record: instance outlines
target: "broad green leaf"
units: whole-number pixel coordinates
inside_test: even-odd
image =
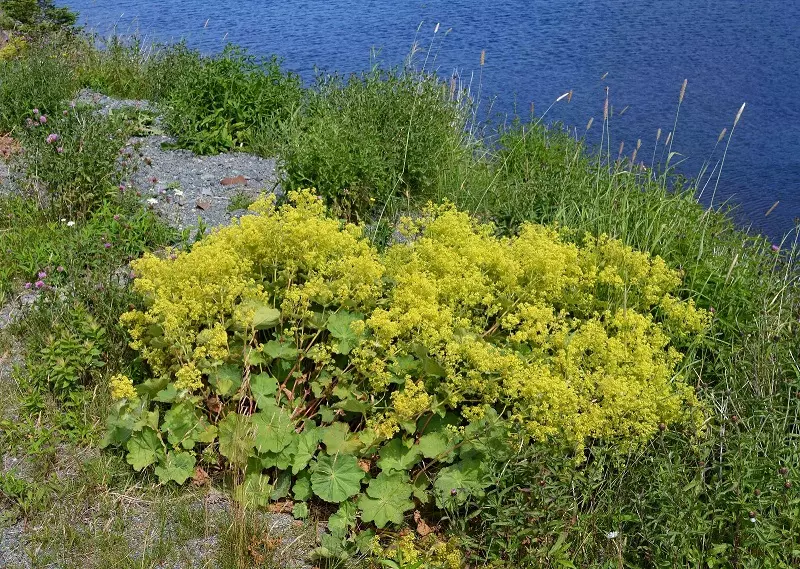
[[[355,454],[362,446],[360,441],[357,436],[350,435],[349,430],[349,424],[341,422],[335,422],[329,426],[322,428],[322,441],[326,448],[326,452],[331,455],[340,453],[347,454]]]
[[[101,448],[105,448],[110,445],[118,445],[127,442],[133,432],[134,426],[134,418],[130,413],[124,412],[122,414],[112,413],[107,417],[106,430],[101,444]]]
[[[171,480],[180,485],[184,484],[189,477],[193,476],[196,459],[191,453],[185,452],[170,452],[166,456],[155,468],[155,472],[161,483],[164,484]]]
[[[378,467],[387,472],[393,471],[406,472],[412,468],[419,460],[420,450],[417,446],[412,446],[411,449],[407,448],[400,438],[395,438],[381,448],[379,452],[380,458],[377,463]]]
[[[252,327],[258,330],[262,330],[273,327],[279,323],[281,314],[280,310],[266,305],[259,305],[255,310],[252,321]]]
[[[292,510],[292,514],[295,519],[307,519],[309,512],[308,505],[304,502],[300,502],[295,504]]]
[[[133,431],[136,432],[140,431],[145,428],[148,427],[157,432],[158,432],[159,418],[159,413],[158,408],[152,411],[148,411],[142,407],[137,410],[140,414],[134,423]]]
[[[297,477],[292,490],[293,494],[295,500],[304,501],[311,498],[312,494],[310,475],[309,471],[302,471]]]
[[[169,379],[168,375],[163,377],[149,379],[135,386],[136,388],[137,394],[143,397],[153,398],[162,390],[166,388],[169,383]]]
[[[145,331],[145,335],[150,339],[164,336],[164,328],[157,324],[150,324]]]
[[[205,426],[202,430],[197,429],[193,435],[197,442],[207,444],[213,443],[216,439],[218,432],[217,427],[213,425],[204,422]]]
[[[381,472],[378,476],[370,482],[365,494],[360,497],[356,505],[362,510],[361,517],[362,521],[373,521],[378,528],[383,528],[388,522],[398,525],[402,523],[404,518],[404,512],[413,509],[414,503],[410,499],[413,489],[406,474],[398,472],[390,473]]]
[[[254,431],[249,417],[234,413],[230,413],[218,424],[219,438],[219,445],[220,453],[224,456],[234,465],[243,465],[247,463],[247,460],[254,443]]]
[[[278,453],[291,443],[292,437],[297,434],[294,431],[294,425],[288,413],[281,408],[273,407],[256,413],[251,416],[252,422],[255,428],[255,437],[254,441],[256,449],[260,452],[269,452]]]
[[[280,359],[292,361],[296,359],[299,352],[292,342],[279,342],[275,340],[271,340],[263,346],[262,350],[264,354],[274,359]]]
[[[447,436],[440,432],[431,432],[421,437],[418,444],[419,450],[424,457],[430,459],[438,457],[448,452],[453,447],[449,444]]]
[[[250,388],[257,405],[260,410],[270,406],[274,407],[276,404],[275,398],[278,388],[278,380],[266,373],[261,373],[250,377]]]
[[[371,429],[360,430],[358,434],[358,438],[362,445],[360,452],[363,457],[369,454],[374,454],[381,441],[375,431]]]
[[[164,455],[164,448],[156,432],[152,429],[148,427],[137,433],[132,434],[126,445],[128,452],[126,459],[128,463],[138,472],[142,470],[146,467],[158,461],[160,457]]]
[[[314,469],[311,476],[312,488],[315,494],[322,499],[329,502],[339,503],[359,493],[361,489],[361,481],[365,474],[359,466],[356,458],[352,455],[338,454],[334,456],[320,455],[314,464]]]
[[[276,467],[280,470],[287,470],[292,463],[297,452],[300,436],[292,430],[290,443],[278,453],[267,452],[262,455],[262,464],[264,469]]]
[[[398,356],[390,363],[388,367],[390,371],[400,376],[413,375],[420,370],[421,362],[412,355],[406,354],[407,355]]]
[[[168,440],[171,445],[175,446],[182,445],[185,449],[189,450],[193,448],[198,438],[207,429],[208,424],[204,417],[200,416],[193,405],[187,401],[174,406],[165,413],[162,427],[162,431],[168,432]]]
[[[157,393],[153,400],[156,401],[166,403],[172,403],[176,398],[178,394],[177,390],[174,383],[169,383],[166,387]]]
[[[278,475],[273,487],[273,489],[270,495],[270,499],[276,501],[288,496],[291,485],[292,474],[287,471],[281,471]]]
[[[321,436],[321,430],[316,427],[307,427],[299,436],[297,449],[294,456],[292,464],[292,473],[296,475],[305,468],[317,452]]]
[[[241,303],[237,310],[238,317],[232,323],[232,329],[239,332],[246,330],[261,330],[270,328],[278,324],[280,320],[280,311],[267,304],[262,303],[257,300],[248,300]],[[251,312],[253,317],[249,319],[241,318]]]
[[[367,397],[363,394],[354,389],[350,383],[352,380],[351,376],[347,374],[348,382],[340,383],[333,391],[333,396],[341,400],[333,404],[334,408],[356,413],[363,414],[372,409],[372,404],[366,401]],[[339,381],[342,382],[344,378],[340,378]]]
[[[241,368],[235,365],[227,364],[214,369],[209,375],[209,382],[217,394],[224,396],[230,396],[238,390],[242,382],[242,372]]]
[[[257,366],[262,365],[268,363],[262,352],[260,350],[247,346],[245,349],[244,360],[247,365],[253,366]]]
[[[363,319],[363,315],[344,311],[339,311],[329,316],[326,328],[338,342],[333,344],[333,349],[335,353],[346,355],[357,345],[360,338],[351,328],[351,324],[356,321]]]
[[[470,496],[480,497],[484,495],[484,489],[489,485],[488,474],[485,466],[478,459],[470,459],[461,461],[440,471],[436,477],[433,486],[437,504],[441,509],[447,506],[464,504]]]
[[[372,404],[365,401],[361,401],[353,398],[348,398],[333,405],[334,408],[343,410],[349,412],[361,414],[365,414],[373,408]]]
[[[324,405],[319,408],[319,412],[320,418],[323,423],[332,423],[335,419],[336,415],[334,410],[327,406]]]
[[[243,483],[236,486],[234,490],[234,499],[247,507],[264,507],[268,505],[273,487],[268,476],[260,472],[253,472],[247,474]]]

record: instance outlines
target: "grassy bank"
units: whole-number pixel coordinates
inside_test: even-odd
[[[619,295],[609,281],[592,289],[590,310],[569,295],[567,287],[543,301],[576,327],[631,310],[657,324],[680,355],[669,381],[690,386],[703,413],[666,422],[650,417],[646,439],[624,445],[626,432],[589,432],[577,446],[558,429],[521,438],[512,415],[534,417],[530,410],[510,412],[517,400],[481,403],[499,413],[499,426],[483,424],[466,403],[441,405],[462,429],[457,448],[413,457],[394,447],[418,445],[439,410],[434,386],[449,379],[432,343],[424,354],[401,338],[373,359],[389,361],[400,349],[424,388],[402,378],[378,388],[369,374],[346,396],[320,382],[313,390],[330,415],[309,413],[322,429],[340,424],[338,438],[313,440],[309,460],[321,445],[368,464],[370,484],[349,501],[298,489],[298,471],[285,476],[279,459],[256,477],[229,442],[247,438],[246,428],[223,443],[223,422],[218,422],[219,442],[194,441],[189,449],[172,445],[174,426],[154,424],[171,457],[193,453],[214,486],[236,494],[247,507],[229,525],[216,559],[225,566],[276,565],[255,512],[292,494],[298,518],[331,519],[315,563],[397,567],[793,567],[800,563],[799,427],[800,373],[794,356],[800,308],[793,236],[778,244],[738,229],[726,213],[699,204],[697,182],[676,179],[668,167],[589,148],[563,131],[520,119],[495,129],[471,123],[473,102],[461,86],[415,68],[379,69],[351,78],[324,76],[308,88],[274,59],[257,59],[235,48],[207,58],[183,45],[155,47],[117,38],[100,45],[69,30],[40,34],[31,22],[18,33],[18,49],[0,61],[0,130],[18,142],[19,192],[0,196],[0,305],[35,291],[39,298],[24,320],[0,332],[0,355],[21,342],[25,365],[16,371],[14,396],[6,399],[0,441],[5,453],[33,458],[35,472],[27,480],[11,471],[0,476],[0,495],[7,523],[21,518],[41,527],[44,546],[83,510],[109,510],[119,493],[147,503],[190,496],[177,475],[135,474],[123,460],[127,448],[95,450],[68,485],[59,483],[59,459],[74,448],[97,449],[105,435],[107,419],[128,420],[109,384],[121,372],[132,378],[146,407],[170,413],[184,400],[163,385],[145,397],[158,375],[152,353],[129,347],[131,327],[119,323],[122,312],[147,309],[142,296],[129,288],[127,262],[179,240],[118,184],[124,172],[118,153],[144,120],[135,113],[102,117],[67,103],[85,86],[118,98],[145,98],[158,104],[176,146],[200,153],[243,151],[280,159],[283,190],[316,189],[333,218],[360,224],[365,236],[358,246],[314,216],[303,219],[328,237],[298,236],[281,224],[281,235],[320,249],[334,239],[343,258],[385,265],[391,286],[407,277],[391,258],[401,215],[419,218],[427,203],[448,201],[485,225],[459,236],[482,252],[466,254],[440,234],[426,234],[448,260],[469,258],[488,275],[483,252],[520,238],[529,222],[557,229],[546,245],[554,251],[591,251],[592,239],[604,235],[665,262],[678,277],[671,295],[708,313],[708,328],[694,332],[689,311],[683,326],[667,322],[665,305],[634,304],[641,285],[628,262],[634,252],[597,253],[593,268],[619,268]],[[258,384],[223,392],[214,373],[200,376],[205,390],[185,399],[204,422],[214,406],[240,410],[237,394],[262,404]],[[366,426],[376,408],[390,418],[415,388],[430,395],[391,442],[367,443]],[[430,475],[430,491],[388,506],[387,524],[369,508],[384,497],[377,487],[397,471],[415,482]],[[363,342],[334,324],[312,326],[342,376],[360,368],[340,342]],[[73,534],[74,551],[104,550],[91,566],[116,566],[114,514],[108,530]],[[365,315],[397,303],[394,291],[372,304],[316,303],[310,311]],[[533,343],[512,341],[490,315],[479,333],[508,353],[530,355]],[[282,350],[258,369],[285,382],[295,370]],[[445,476],[458,477],[453,500],[434,498]],[[273,325],[264,314],[252,337],[268,345]],[[124,561],[132,566],[156,566],[168,553]],[[465,293],[448,307],[456,312],[477,301]],[[426,269],[428,277],[456,269],[443,261]],[[269,292],[286,284],[252,272]],[[86,566],[86,558],[62,556],[62,566]],[[226,345],[248,345],[231,326]],[[479,478],[465,466],[478,455],[482,465]],[[407,486],[392,477],[390,486],[402,494]],[[389,471],[387,455],[403,466]],[[484,319],[477,307],[465,319]],[[658,272],[649,264],[642,283]],[[321,449],[312,464],[327,464]],[[268,234],[250,238],[253,249]],[[279,221],[295,215],[287,205]],[[628,353],[618,367],[640,356]],[[652,152],[662,154],[663,138]]]

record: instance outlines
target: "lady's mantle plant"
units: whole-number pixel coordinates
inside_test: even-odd
[[[589,440],[602,439],[626,448],[646,442],[662,424],[687,423],[700,417],[700,405],[680,372],[682,353],[708,326],[709,314],[674,296],[681,277],[657,257],[649,257],[605,236],[569,244],[556,230],[528,224],[513,238],[496,238],[491,228],[448,206],[430,207],[422,218],[403,223],[407,239],[379,255],[356,227],[328,218],[322,202],[309,191],[290,194],[290,203],[277,209],[267,198],[253,205],[254,213],[198,242],[192,250],[136,260],[134,286],[145,305],[121,318],[152,376],[136,384],[126,377],[115,376],[111,391],[118,398],[106,442],[126,448],[128,461],[137,471],[153,466],[160,480],[184,483],[202,463],[205,469],[230,466],[245,474],[236,490],[238,497],[257,503],[292,495],[297,502],[315,497],[343,506],[331,522],[332,533],[346,534],[356,516],[379,527],[403,521],[405,513],[434,498],[439,507],[462,503],[470,494],[479,495],[490,485],[480,457],[509,451],[509,444],[554,438],[580,451]]]

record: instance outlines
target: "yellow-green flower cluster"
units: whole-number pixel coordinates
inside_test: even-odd
[[[447,205],[429,208],[420,219],[403,221],[404,232],[413,237],[378,254],[363,237],[358,227],[327,218],[323,203],[309,191],[290,194],[290,203],[278,208],[266,198],[253,205],[254,213],[204,239],[187,252],[169,253],[164,259],[149,255],[134,263],[135,289],[145,299],[146,309],[125,314],[122,321],[130,330],[133,342],[158,378],[168,377],[179,391],[201,392],[215,368],[226,363],[242,363],[245,352],[262,349],[251,325],[256,309],[267,306],[280,312],[280,334],[294,337],[306,362],[303,373],[340,378],[326,397],[352,391],[366,392],[377,405],[366,413],[366,428],[380,439],[390,438],[428,411],[454,410],[466,420],[478,418],[491,405],[533,438],[561,437],[579,449],[588,438],[614,439],[626,445],[645,442],[662,424],[682,421],[698,408],[697,399],[678,372],[682,356],[673,341],[686,345],[708,328],[709,314],[675,295],[681,279],[662,259],[639,252],[608,236],[588,237],[579,243],[569,242],[558,230],[527,223],[515,237],[496,238],[494,229]],[[303,336],[303,328],[321,314],[341,311],[364,316],[349,327],[358,340],[346,352],[329,340],[322,323],[318,333]],[[241,335],[251,334],[250,346],[242,345]]]
[[[587,438],[608,438],[637,445],[652,436],[659,423],[680,422],[697,403],[693,393],[676,374],[682,356],[669,342],[676,323],[683,338],[701,333],[709,323],[708,314],[672,295],[681,279],[662,259],[638,252],[607,236],[585,239],[581,246],[564,241],[555,229],[527,224],[515,238],[495,238],[491,226],[479,224],[465,214],[445,205],[429,210],[422,219],[404,222],[408,232],[419,236],[408,243],[393,246],[385,255],[386,277],[392,283],[388,301],[374,311],[367,321],[373,340],[361,347],[355,362],[392,361],[402,354],[423,352],[443,366],[445,374],[434,389],[446,406],[472,418],[480,416],[483,405],[504,409],[535,439],[561,435],[579,448]],[[392,397],[396,420],[403,422],[406,409],[396,405],[401,392]]]
[[[234,356],[229,351],[229,331],[237,325],[245,326],[252,320],[254,304],[268,304],[276,300],[284,318],[290,321],[306,318],[312,305],[367,311],[381,294],[383,270],[376,253],[361,236],[361,230],[353,225],[342,226],[338,221],[326,218],[324,204],[310,192],[293,193],[292,204],[276,209],[271,198],[260,199],[250,207],[257,215],[244,216],[237,224],[220,229],[197,244],[188,252],[167,251],[163,257],[148,255],[132,263],[136,276],[133,289],[145,299],[146,311],[131,311],[122,316],[121,321],[130,331],[133,348],[140,352],[156,376],[173,378],[178,388],[194,391],[202,387],[201,375]],[[272,294],[264,289],[269,284]]]
[[[134,399],[137,397],[137,393],[134,387],[132,380],[124,374],[118,374],[111,377],[109,381],[109,386],[112,399],[116,400],[127,399]]]

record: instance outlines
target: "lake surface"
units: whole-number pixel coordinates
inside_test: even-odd
[[[687,159],[678,168],[687,175],[695,175],[712,151],[722,128],[730,128],[743,101],[748,104],[735,130],[713,203],[729,200],[738,205],[736,219],[778,240],[800,217],[800,2],[771,0],[747,3],[731,0],[511,0],[492,2],[430,0],[424,3],[381,0],[276,1],[127,0],[69,0],[64,3],[81,13],[81,22],[100,33],[136,33],[158,42],[183,40],[207,53],[221,50],[228,41],[244,46],[259,54],[277,54],[285,59],[285,66],[310,80],[317,69],[347,73],[369,69],[376,51],[382,64],[402,63],[415,41],[424,47],[421,58],[430,53],[426,66],[448,77],[455,71],[481,95],[481,116],[528,115],[531,103],[540,116],[560,94],[573,90],[571,101],[562,100],[550,109],[545,119],[562,121],[582,135],[591,116],[595,121],[586,139],[599,143],[606,85],[610,89],[612,153],[614,157],[622,140],[629,155],[639,138],[643,143],[638,155],[649,165],[658,128],[664,131],[655,157],[660,155],[666,133],[672,130],[681,83],[689,79],[672,148]],[[711,161],[715,165],[721,157],[724,140]],[[709,203],[713,181],[701,198]],[[479,66],[482,49],[486,51],[484,67]],[[777,200],[779,205],[765,215]]]

